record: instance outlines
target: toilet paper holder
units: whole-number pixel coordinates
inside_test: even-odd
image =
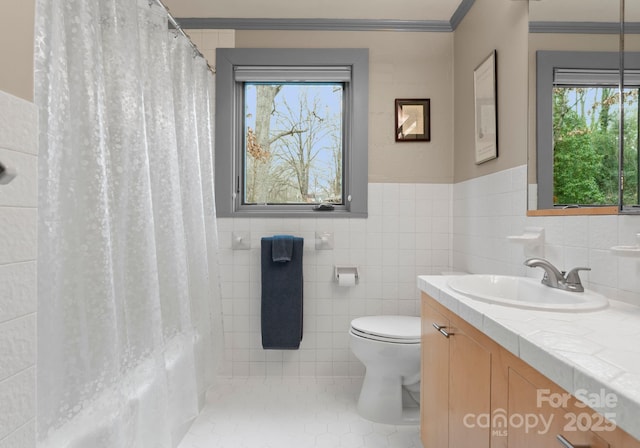
[[[335,265],[334,270],[335,275],[334,276],[335,281],[339,283],[340,275],[343,274],[354,274],[356,283],[360,282],[359,281],[359,271],[358,266],[352,265]]]

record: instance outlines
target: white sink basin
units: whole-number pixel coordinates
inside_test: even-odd
[[[540,280],[524,277],[493,275],[467,275],[463,276],[456,276],[449,280],[448,286],[455,291],[476,300],[513,307],[529,309],[556,311],[592,311],[608,307],[608,299],[600,294],[591,291],[579,292],[570,292],[554,288],[541,284]]]

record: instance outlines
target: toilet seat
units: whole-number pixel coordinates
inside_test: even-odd
[[[407,316],[393,316],[371,316],[356,318],[351,323],[351,333],[362,338],[378,341],[399,344],[420,344],[421,332],[421,323],[419,317]]]

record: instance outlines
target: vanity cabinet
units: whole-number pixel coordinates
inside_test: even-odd
[[[421,436],[424,448],[569,448],[573,446],[583,448],[640,448],[640,442],[606,420],[599,414],[587,407],[539,372],[427,295],[422,293],[422,340],[421,419]],[[562,444],[558,436],[562,437],[566,444]]]
[[[422,441],[425,447],[463,447],[486,448],[490,447],[490,428],[478,424],[472,416],[489,415],[491,404],[490,386],[492,353],[459,327],[451,323],[450,319],[433,307],[423,301],[422,308],[422,361],[421,404],[423,415],[421,430]]]

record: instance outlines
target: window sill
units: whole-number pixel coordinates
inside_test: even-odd
[[[540,216],[569,216],[592,215],[615,215],[619,214],[618,206],[606,206],[604,207],[583,207],[577,208],[555,209],[527,210],[527,216],[533,217]]]
[[[281,210],[245,210],[233,211],[230,216],[218,216],[221,217],[244,218],[367,218],[367,212],[353,212],[345,210],[321,211],[316,211],[311,209],[305,210],[288,211],[284,212]]]

